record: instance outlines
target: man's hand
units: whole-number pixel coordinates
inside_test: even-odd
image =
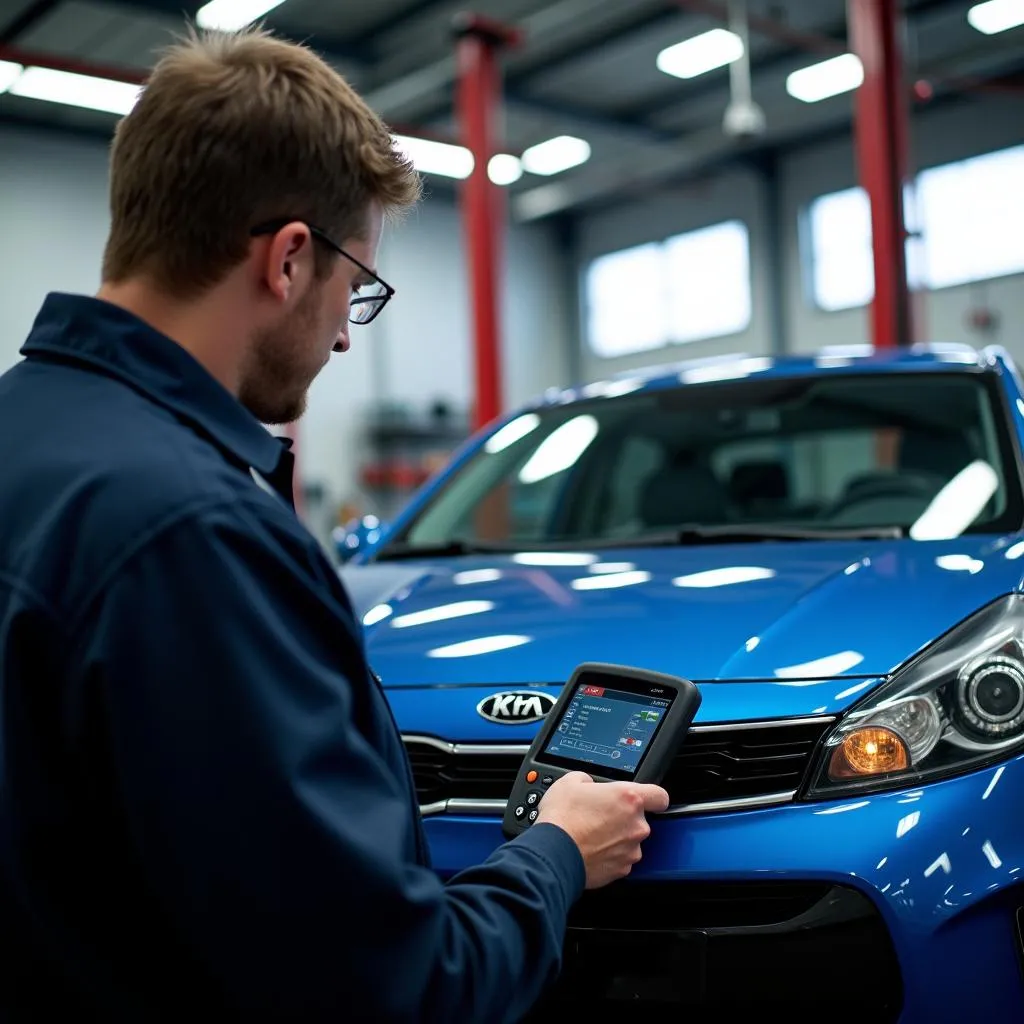
[[[544,821],[559,826],[576,842],[585,863],[587,889],[599,888],[630,873],[633,865],[641,859],[641,844],[651,832],[644,813],[664,811],[670,805],[667,790],[657,785],[622,782],[596,783],[584,772],[570,772],[552,784],[539,805],[538,823]]]

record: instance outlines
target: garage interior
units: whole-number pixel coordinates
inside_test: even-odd
[[[0,0],[0,217],[8,258],[0,283],[0,373],[12,365],[47,292],[95,293],[106,232],[108,147],[118,118],[130,110],[162,48],[190,24],[227,31],[259,20],[280,37],[306,43],[346,76],[387,123],[424,177],[427,196],[410,218],[386,229],[378,270],[397,290],[386,314],[353,332],[351,352],[334,357],[314,384],[304,417],[285,428],[296,455],[296,511],[339,567],[353,527],[389,522],[472,434],[534,398],[688,361],[828,352],[841,359],[875,349],[952,344],[997,345],[1024,362],[1024,1],[1008,0],[365,0]],[[882,973],[887,962],[885,930],[873,921],[834,954]],[[615,889],[587,906],[628,929],[636,908]],[[825,1017],[839,976],[820,974],[807,982]],[[809,907],[831,891],[821,880],[800,880]],[[706,897],[718,907],[738,897],[724,884]],[[799,937],[785,955],[810,956],[814,939]],[[665,911],[654,896],[643,910],[652,921]],[[822,733],[806,738],[807,758]]]
[[[758,356],[835,346],[951,342],[1020,344],[1012,327],[1024,311],[1024,209],[1001,199],[1024,170],[1020,109],[1024,55],[1018,3],[860,0],[734,0],[491,0],[470,9],[452,2],[383,0],[361,5],[285,0],[258,17],[276,33],[309,42],[351,80],[409,147],[426,180],[427,198],[417,213],[386,236],[382,260],[399,291],[386,316],[361,330],[350,354],[332,362],[314,387],[307,413],[295,428],[303,516],[330,550],[334,530],[357,515],[389,516],[474,427],[544,391],[652,365],[737,352]],[[197,0],[4,0],[0,22],[0,186],[5,236],[18,240],[19,258],[0,282],[0,365],[10,365],[46,290],[92,291],[106,226],[105,145],[162,45],[200,12]],[[694,301],[669,314],[658,288],[658,249],[680,238]],[[227,25],[238,22],[233,0],[218,0]],[[905,199],[906,246],[901,245],[898,201]]]

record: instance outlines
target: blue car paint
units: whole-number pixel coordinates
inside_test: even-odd
[[[622,549],[590,552],[619,570],[650,575],[635,585],[595,590],[574,589],[570,581],[589,574],[589,566],[539,565],[504,555],[371,563],[372,550],[361,551],[342,572],[359,611],[369,615],[366,646],[403,732],[465,742],[529,743],[538,726],[493,724],[475,713],[478,701],[501,688],[527,686],[555,693],[581,660],[606,660],[682,674],[700,681],[703,698],[698,724],[840,714],[872,692],[894,669],[984,605],[1024,586],[1024,536],[970,536],[947,541],[819,541]],[[656,819],[635,877],[713,880],[782,878],[824,880],[857,887],[874,901],[891,932],[904,981],[904,1022],[1024,1020],[1024,993],[1008,896],[1024,905],[1018,882],[1024,865],[1024,755],[968,773],[902,790],[725,813]],[[1015,369],[1004,353],[948,350],[758,361],[764,375],[963,370],[969,364],[998,376],[1019,447],[1024,448],[1024,397]],[[483,859],[503,840],[497,817],[442,815],[425,819],[435,865],[444,876]],[[469,440],[444,472],[414,499],[392,527],[396,534],[477,447],[489,430]],[[495,634],[525,638],[517,647],[469,657],[435,656],[452,645]],[[672,581],[736,566],[757,571],[741,582],[715,587],[686,587]],[[460,602],[475,602],[473,613],[406,626],[401,617]],[[679,366],[647,375],[644,388],[678,386]],[[545,402],[558,404],[585,396],[582,389],[548,395]]]

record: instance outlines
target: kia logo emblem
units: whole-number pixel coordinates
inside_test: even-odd
[[[543,719],[556,703],[555,698],[544,692],[529,690],[516,690],[490,694],[478,703],[476,710],[486,720],[500,724],[516,725],[533,723]]]

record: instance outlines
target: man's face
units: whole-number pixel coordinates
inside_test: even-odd
[[[329,275],[324,279],[312,279],[305,291],[275,324],[260,331],[254,337],[246,370],[242,377],[239,399],[264,424],[292,423],[305,411],[308,389],[334,351],[343,352],[349,348],[349,321],[350,301],[355,289],[368,282],[364,273],[354,262],[339,254],[333,258]],[[368,210],[366,237],[341,240],[338,244],[366,267],[375,269],[382,230],[383,217],[380,206],[374,202]]]

